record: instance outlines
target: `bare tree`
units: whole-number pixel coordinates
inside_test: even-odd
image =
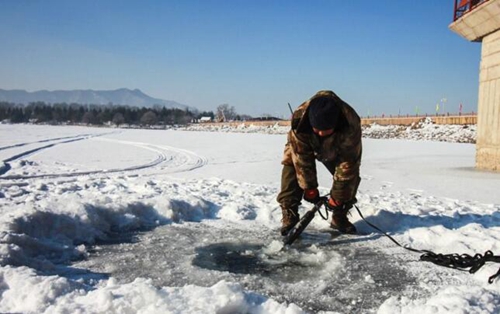
[[[236,113],[234,106],[230,106],[227,104],[222,104],[217,107],[216,114],[216,120],[220,122],[222,122],[234,120],[237,114]]]
[[[148,126],[155,125],[157,122],[157,118],[156,114],[152,111],[148,111],[141,117],[140,122],[141,124],[146,125],[150,125]]]

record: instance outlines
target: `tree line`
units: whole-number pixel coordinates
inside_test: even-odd
[[[29,123],[72,124],[101,125],[104,124],[114,124],[118,126],[126,124],[131,125],[145,125],[149,126],[158,125],[181,125],[189,123],[203,116],[210,116],[213,120],[214,112],[193,112],[188,109],[169,108],[157,106],[150,108],[142,107],[142,108],[114,105],[87,105],[62,103],[48,104],[44,102],[34,102],[27,105],[22,105],[6,102],[0,102],[0,121],[8,120],[11,123]]]

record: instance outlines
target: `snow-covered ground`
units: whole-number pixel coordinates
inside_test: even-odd
[[[254,130],[245,133],[172,130],[128,130],[64,126],[0,125],[0,288],[0,312],[29,313],[494,313],[500,312],[500,280],[487,284],[488,277],[497,272],[500,264],[488,264],[474,275],[418,261],[420,255],[401,249],[375,232],[353,212],[351,217],[362,234],[357,236],[340,235],[329,230],[328,223],[317,216],[297,243],[284,249],[278,232],[281,214],[275,199],[280,185],[281,155],[285,141],[284,131]],[[391,234],[401,243],[442,253],[483,253],[488,250],[500,255],[500,174],[474,170],[475,147],[471,144],[393,139],[365,139],[363,145],[362,181],[358,195],[358,205],[366,218]],[[327,193],[332,180],[320,165],[319,179],[322,192]],[[310,208],[305,203],[300,211]]]

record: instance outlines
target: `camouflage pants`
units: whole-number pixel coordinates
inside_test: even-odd
[[[277,201],[281,206],[283,208],[289,208],[300,205],[303,196],[304,190],[299,186],[296,173],[294,166],[285,164],[283,166],[281,180],[281,188],[280,192],[277,197]],[[335,173],[335,163],[324,162],[326,163],[322,163],[331,174]]]
[[[282,208],[291,208],[300,205],[303,195],[303,189],[299,187],[298,181],[296,176],[296,172],[294,167],[289,165],[284,165],[282,170],[281,183],[281,190],[277,197],[277,200],[280,204]]]

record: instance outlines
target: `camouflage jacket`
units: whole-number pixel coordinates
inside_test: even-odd
[[[333,176],[333,183],[331,191],[331,197],[342,202],[351,200],[355,197],[360,180],[359,173],[362,147],[361,140],[361,126],[360,119],[355,110],[331,91],[320,91],[309,100],[300,105],[294,112],[292,118],[292,127],[288,134],[288,138],[282,163],[284,165],[294,166],[299,186],[303,189],[312,189],[318,187],[315,159],[323,163]],[[325,96],[334,98],[341,108],[339,119],[332,135],[321,137],[315,134],[310,125],[307,111],[311,99],[318,96]]]

